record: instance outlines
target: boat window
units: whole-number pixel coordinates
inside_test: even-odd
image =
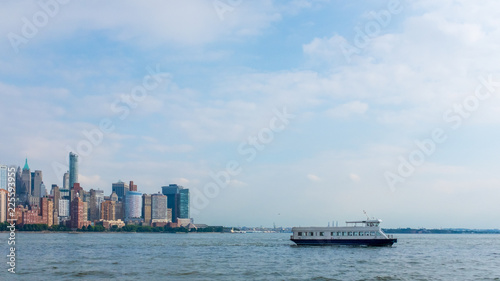
[[[337,236],[341,236],[341,232],[337,232]]]
[[[352,236],[352,232],[348,232],[348,236]]]
[[[310,236],[314,236],[314,232],[310,232]]]
[[[320,232],[319,234],[320,236],[324,236],[324,232]]]
[[[334,236],[334,232],[331,232],[331,236]]]
[[[375,232],[370,232],[371,237],[372,236],[375,236]]]
[[[361,236],[364,236],[364,232],[359,232],[360,237]]]
[[[342,232],[342,236],[347,236],[347,232]]]
[[[354,237],[355,236],[358,236],[358,232],[353,232]]]
[[[302,236],[302,232],[298,232],[298,236]]]

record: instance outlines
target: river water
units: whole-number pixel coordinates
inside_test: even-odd
[[[395,235],[399,242],[392,247],[310,246],[295,246],[289,239],[290,234],[273,234],[258,233],[236,234],[195,233],[187,234],[131,233],[35,233],[17,232],[16,237],[16,274],[8,273],[7,256],[9,249],[7,242],[8,233],[0,233],[0,248],[3,258],[0,280],[209,280],[487,280],[500,280],[500,235],[451,235],[445,234]]]

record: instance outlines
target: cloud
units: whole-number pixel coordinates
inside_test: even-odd
[[[310,181],[314,182],[318,182],[322,180],[316,175],[312,174],[308,174],[307,177]]]
[[[348,117],[352,115],[363,115],[367,111],[369,107],[368,104],[357,101],[353,101],[355,102],[351,102],[338,106],[327,111],[327,115],[333,117],[347,118]]]

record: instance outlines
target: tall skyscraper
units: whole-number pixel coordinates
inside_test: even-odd
[[[190,214],[189,209],[189,191],[190,190],[176,184],[171,184],[168,186],[162,186],[162,193],[167,196],[167,208],[172,209],[172,221],[176,223],[178,218],[185,219],[189,218]]]
[[[69,189],[72,189],[74,184],[79,182],[78,177],[78,155],[72,152],[70,152],[69,155]]]
[[[167,208],[170,208],[172,211],[172,220],[173,222],[177,222],[178,212],[179,214],[178,205],[179,190],[181,187],[176,184],[171,184],[168,186],[163,186],[162,189],[162,194],[167,196]]]
[[[0,189],[2,189],[7,190],[8,188],[8,170],[8,166],[4,165],[0,165]]]
[[[151,197],[151,206],[152,214],[151,216],[153,224],[155,222],[167,222],[167,196],[166,196],[162,194],[152,194]]]
[[[42,187],[43,182],[43,178],[42,171],[38,170],[35,170],[35,171],[31,173],[31,192],[32,196],[39,198],[42,197],[42,188],[45,189],[45,186]]]
[[[73,229],[77,229],[81,228],[84,224],[84,203],[80,197],[75,197],[71,202],[71,218],[70,227]]]
[[[184,188],[179,190],[179,211],[178,218],[184,219],[188,219],[190,218],[189,205],[189,189],[186,189]]]
[[[99,220],[100,216],[101,206],[101,204],[104,200],[104,194],[102,190],[97,190],[91,189],[89,193],[90,193],[90,196],[88,204],[89,212],[89,219],[90,221],[94,221]]]
[[[116,183],[113,183],[112,186],[112,192],[114,192],[117,194],[119,202],[120,201],[122,201],[124,197],[129,190],[129,186],[120,180]]]
[[[141,219],[142,213],[142,194],[138,192],[130,191],[129,190],[126,194],[125,199],[125,220],[127,221]]]
[[[7,219],[7,212],[8,208],[7,204],[8,196],[8,191],[4,189],[0,189],[0,223],[3,222],[5,222]]]
[[[115,219],[115,208],[116,202],[114,201],[109,201],[111,200],[107,201],[103,201],[101,204],[101,216],[100,218],[104,220],[110,220],[114,221]]]
[[[70,189],[69,182],[69,171],[65,173],[64,172],[63,179],[63,189]]]
[[[142,216],[144,220],[144,224],[146,225],[150,225],[151,223],[152,210],[151,201],[151,195],[145,194],[143,194],[142,199],[143,200],[142,205]]]
[[[27,158],[26,159],[25,164],[22,170],[21,177],[21,185],[20,192],[18,192],[18,195],[22,204],[27,204],[29,199],[29,197],[31,194],[31,174],[30,169],[28,165]]]

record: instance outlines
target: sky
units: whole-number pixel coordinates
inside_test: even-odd
[[[63,174],[68,168],[69,151],[79,154],[79,180],[84,189],[101,189],[109,196],[112,182],[133,180],[142,193],[158,193],[164,185],[176,183],[190,189],[192,216],[196,223],[235,226],[323,226],[329,222],[364,219],[366,214],[383,220],[382,227],[471,228],[498,228],[500,189],[498,156],[500,152],[500,67],[498,63],[500,44],[500,3],[496,1],[427,1],[386,0],[362,1],[308,0],[276,1],[271,0],[105,1],[44,0],[40,1],[1,1],[0,6],[0,164],[23,166],[26,156],[31,170],[42,170],[45,186],[62,185]]]

